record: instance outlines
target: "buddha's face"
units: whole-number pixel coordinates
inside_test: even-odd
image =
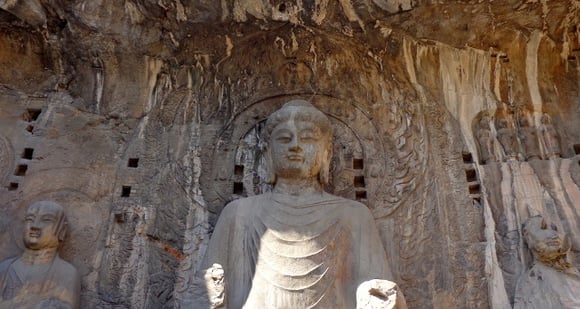
[[[542,217],[533,217],[528,220],[525,225],[525,235],[528,247],[541,257],[544,256],[548,257],[554,254],[558,254],[566,250],[564,243],[564,235],[558,232],[556,226],[552,224],[548,224]]]
[[[52,204],[45,204],[40,202],[31,205],[27,211],[25,218],[24,245],[29,249],[36,250],[58,247],[59,242],[58,235],[58,225],[62,215],[62,211],[56,206]]]
[[[316,124],[308,121],[296,120],[292,116],[289,120],[282,122],[275,127],[271,134],[270,149],[274,173],[279,177],[293,179],[304,179],[317,177],[321,169],[326,162],[330,149],[330,143],[328,138]]]

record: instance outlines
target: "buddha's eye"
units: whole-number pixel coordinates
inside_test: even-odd
[[[53,222],[54,220],[55,219],[51,216],[44,216],[40,219],[42,219],[42,222]]]
[[[25,218],[25,222],[32,222],[34,221],[34,217],[32,216],[26,216]]]
[[[319,138],[319,134],[316,131],[312,130],[302,130],[304,131],[300,132],[300,139],[302,140],[309,141],[316,140]]]
[[[276,137],[276,140],[281,143],[289,143],[291,141],[291,137],[287,135],[281,135]]]
[[[556,225],[552,223],[551,225],[551,229],[555,231],[558,231],[558,229]]]

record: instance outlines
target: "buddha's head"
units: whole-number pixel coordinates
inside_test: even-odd
[[[67,221],[62,206],[56,203],[48,201],[38,201],[29,206],[25,218],[25,227],[23,240],[26,248],[33,250],[39,250],[49,248],[57,248],[60,242],[65,239],[67,227]]]
[[[320,183],[324,184],[328,183],[330,162],[332,157],[332,129],[330,121],[327,116],[308,102],[303,100],[293,100],[286,103],[282,108],[271,114],[266,123],[264,134],[264,152],[270,175],[268,182],[274,185],[278,178],[299,179],[304,179],[317,177]]]
[[[554,266],[564,266],[566,263],[566,257],[571,247],[569,240],[563,234],[558,231],[556,225],[550,224],[541,216],[535,216],[529,218],[523,225],[522,233],[527,245],[535,259],[546,264]]]

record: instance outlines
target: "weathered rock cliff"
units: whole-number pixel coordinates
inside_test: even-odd
[[[148,308],[187,307],[193,297],[192,283],[218,215],[227,201],[267,190],[258,144],[264,118],[290,98],[307,98],[334,120],[335,144],[330,192],[365,203],[373,212],[395,275],[411,308],[509,308],[514,296],[515,281],[530,262],[522,239],[520,225],[529,216],[542,213],[571,236],[576,263],[580,261],[580,1],[469,1],[339,0],[206,0],[202,1],[100,0],[0,0],[0,239],[0,260],[19,252],[21,215],[31,201],[50,198],[66,206],[72,230],[62,255],[78,267],[82,275],[82,307]]]

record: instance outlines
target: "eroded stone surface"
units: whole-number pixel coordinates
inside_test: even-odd
[[[364,1],[76,1],[1,1],[0,28],[0,259],[16,255],[22,250],[20,218],[33,200],[53,200],[67,207],[72,233],[61,249],[62,257],[77,267],[82,278],[81,307],[186,307],[213,228],[226,202],[268,191],[260,138],[265,118],[289,99],[308,99],[331,118],[335,138],[329,183],[325,189],[335,195],[365,204],[373,215],[396,282],[403,288],[410,308],[512,307],[517,277],[530,266],[523,249],[520,224],[530,216],[542,214],[571,236],[571,258],[578,264],[579,240],[578,222],[579,186],[580,118],[578,79],[579,15],[577,1],[444,2]],[[512,119],[519,156],[506,163],[495,122],[504,116]],[[519,125],[526,110],[528,127],[537,129],[541,159],[525,162],[527,141]],[[489,130],[497,162],[484,160],[477,129],[483,114],[490,115]],[[14,3],[35,5],[41,2],[46,21],[35,27],[38,14],[31,19],[5,6]],[[400,4],[403,12],[397,13],[388,7]]]

